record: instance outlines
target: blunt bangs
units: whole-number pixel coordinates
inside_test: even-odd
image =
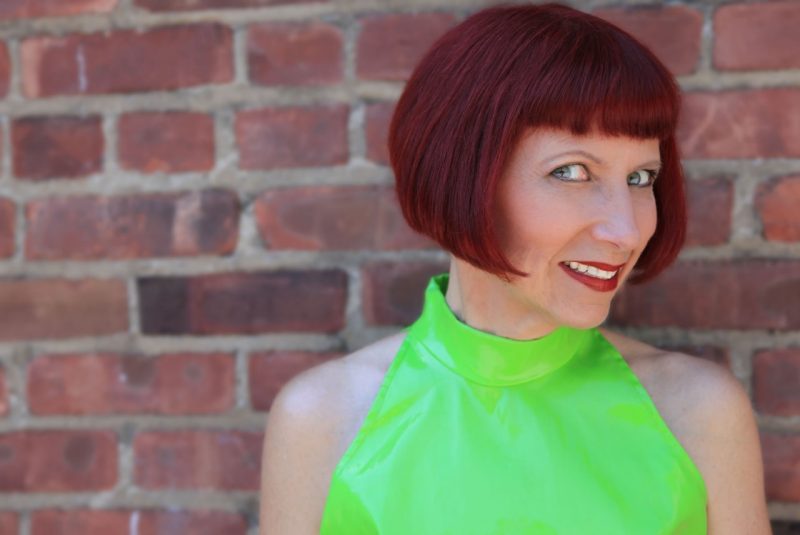
[[[436,240],[444,249],[479,268],[503,278],[527,275],[513,267],[498,246],[494,233],[494,199],[497,186],[515,146],[525,130],[540,127],[562,128],[581,136],[597,130],[602,134],[660,140],[662,169],[654,187],[658,219],[656,231],[639,260],[630,282],[648,281],[674,261],[684,241],[686,222],[684,182],[674,135],[680,107],[680,94],[673,76],[651,52],[631,36],[607,21],[565,6],[548,4],[528,6],[496,6],[476,13],[441,37],[417,66],[397,104],[389,132],[389,151],[401,207],[410,227]]]
[[[595,24],[576,24],[569,20],[559,20],[543,31],[560,33],[562,39],[553,50],[545,50],[548,43],[529,38],[529,48],[516,67],[520,69],[520,98],[523,102],[522,119],[528,127],[545,126],[566,129],[577,135],[587,134],[593,127],[608,135],[621,135],[641,139],[652,138],[665,139],[673,133],[676,127],[680,104],[679,92],[673,77],[647,49],[609,23],[601,21]],[[552,60],[543,62],[534,59],[549,56]]]

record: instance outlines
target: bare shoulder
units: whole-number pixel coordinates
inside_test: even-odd
[[[602,330],[603,334],[619,350],[650,395],[665,422],[699,469],[708,491],[708,506],[709,534],[769,534],[770,530],[764,490],[762,456],[756,420],[747,391],[729,369],[711,361],[677,352],[665,351],[613,332]]]
[[[688,410],[689,408],[702,409],[704,401],[708,402],[719,396],[741,394],[746,394],[740,383],[727,368],[708,360],[678,352],[667,351],[612,331],[601,329],[602,334],[621,354],[658,406],[672,412],[680,408]],[[683,416],[686,412],[680,411]]]
[[[279,534],[317,533],[326,498],[331,475],[336,465],[355,435],[379,388],[388,367],[405,337],[405,333],[399,333],[378,341],[347,356],[324,363],[301,373],[286,384],[275,398],[268,417],[262,459],[260,516],[262,533]]]

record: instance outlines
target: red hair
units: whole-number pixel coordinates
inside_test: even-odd
[[[533,127],[557,127],[581,136],[595,127],[604,134],[659,139],[662,167],[654,188],[658,219],[656,231],[638,261],[631,282],[641,282],[655,276],[675,259],[686,236],[686,211],[683,174],[674,135],[680,106],[679,90],[673,76],[655,56],[632,36],[606,21],[565,6],[548,4],[535,6],[498,6],[480,11],[447,32],[431,48],[413,72],[396,107],[389,130],[389,153],[396,180],[396,190],[403,213],[411,228],[429,236],[454,255],[483,270],[508,279],[508,274],[527,275],[513,267],[498,245],[494,235],[493,212],[495,191],[511,154],[524,130]]]

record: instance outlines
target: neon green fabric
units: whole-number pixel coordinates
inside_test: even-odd
[[[409,329],[358,432],[333,473],[321,525],[322,535],[364,535],[637,534],[706,534],[706,490],[701,474],[660,416],[648,394],[616,349],[595,329],[584,330],[562,327],[536,340],[511,340],[474,329],[456,319],[444,297],[449,279],[445,273],[432,278],[426,291],[423,314]]]

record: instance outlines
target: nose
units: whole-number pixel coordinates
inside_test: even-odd
[[[627,252],[633,251],[640,246],[642,234],[637,217],[636,207],[629,186],[622,188],[616,188],[612,191],[607,192],[603,197],[598,219],[592,229],[593,237],[598,240],[611,243],[621,250]]]

